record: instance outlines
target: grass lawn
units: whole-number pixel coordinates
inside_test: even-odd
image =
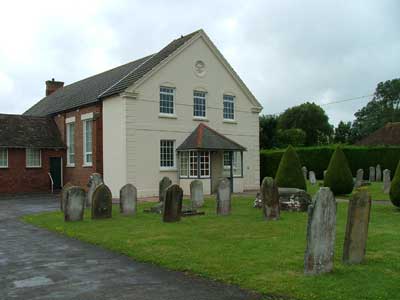
[[[383,191],[383,182],[374,182],[370,185],[365,187],[370,191],[372,200],[390,200],[389,195],[390,194],[384,194]],[[322,185],[323,183],[324,182],[318,180],[318,184],[314,185],[311,185],[309,181],[307,181],[307,190],[312,196],[318,191],[320,182]],[[350,198],[351,194],[349,195],[342,195],[337,198],[342,198],[346,199]]]
[[[140,261],[149,262],[171,269],[184,271],[238,285],[245,288],[268,294],[292,296],[298,299],[364,299],[398,299],[400,292],[399,280],[400,276],[400,233],[399,229],[400,211],[391,206],[377,205],[372,208],[366,263],[355,266],[346,266],[341,264],[341,259],[347,209],[347,203],[338,203],[336,251],[335,256],[335,268],[333,273],[317,277],[303,276],[303,258],[305,247],[307,213],[282,213],[281,220],[273,222],[264,222],[260,210],[252,208],[254,198],[233,198],[232,215],[227,217],[217,217],[215,213],[215,201],[210,199],[205,202],[205,216],[183,218],[180,223],[162,223],[160,215],[142,213],[143,209],[155,204],[147,203],[139,203],[139,212],[136,217],[125,217],[120,215],[118,207],[114,206],[112,219],[92,221],[87,210],[84,222],[65,223],[60,212],[43,213],[24,217],[25,221],[71,237],[86,241],[132,257]]]

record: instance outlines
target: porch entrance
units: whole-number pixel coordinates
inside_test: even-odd
[[[60,190],[62,187],[62,158],[60,157],[50,157],[49,160],[50,170],[50,174],[53,180],[53,186],[54,190]]]

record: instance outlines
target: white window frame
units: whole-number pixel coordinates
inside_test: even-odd
[[[207,151],[200,151],[199,154],[199,163],[198,161],[199,167],[199,177],[202,178],[209,178],[210,176],[210,153]],[[202,175],[203,170],[204,171],[208,173],[206,175]],[[207,156],[207,162],[203,161]],[[205,166],[204,168],[202,167]]]
[[[243,163],[242,156],[243,154],[239,151],[234,151],[233,154],[233,177],[242,177],[243,175]],[[229,155],[229,151],[225,151],[223,155],[224,155],[223,160],[223,164],[225,176],[227,171],[231,172],[230,171],[230,165],[226,165],[225,162],[225,155]],[[237,172],[235,175],[235,171],[239,171],[241,173],[237,174]],[[230,175],[231,174],[227,175],[230,176]]]
[[[75,121],[75,117],[71,117],[66,119],[66,134],[67,154],[67,167],[75,167],[75,128],[76,126]],[[73,133],[73,139],[72,148],[71,146],[71,142],[70,138],[71,132],[71,128],[72,124],[74,128]],[[74,160],[72,163],[71,160],[71,154],[74,158]]]
[[[162,116],[175,116],[176,106],[175,108],[176,89],[173,87],[164,86],[160,86],[159,89],[159,115]],[[162,111],[161,98],[162,95],[172,96],[172,112],[164,112]],[[172,91],[169,92],[165,91],[162,89],[167,89]]]
[[[188,178],[189,176],[189,151],[183,151],[179,153],[179,174],[180,178]],[[185,172],[185,174],[182,174],[182,170],[186,171]]]
[[[161,139],[159,145],[159,162],[160,170],[163,171],[175,171],[176,169],[176,155],[175,140],[167,139]],[[167,153],[163,153],[163,148],[167,148],[166,147],[165,145],[162,145],[162,143],[169,143],[173,144],[167,147],[172,146],[172,166],[167,166],[163,165],[163,154],[166,155],[167,155]]]
[[[206,151],[185,151],[180,153],[180,162],[179,177],[182,178],[202,178],[200,179],[210,178],[211,174],[211,165],[210,152]],[[206,168],[201,168],[205,165],[202,161],[205,156],[209,157],[206,164]],[[207,171],[207,175],[201,175],[203,169]],[[185,167],[185,175],[182,174],[183,164]]]
[[[0,164],[0,169],[3,168],[8,168],[9,163],[8,162],[8,148],[0,148],[0,152],[4,151],[5,155],[5,163],[7,164],[3,165]]]
[[[235,96],[227,94],[224,94],[223,97],[223,119],[227,121],[235,121]],[[232,104],[233,110],[232,112],[226,112],[225,109],[225,103],[229,103]],[[227,117],[226,118],[226,114],[229,114],[229,116]],[[229,117],[230,115],[231,114],[232,114],[232,118]]]
[[[207,93],[204,91],[194,90],[193,93],[193,117],[197,119],[206,119],[207,117]],[[196,115],[196,100],[204,100],[204,116],[202,115]],[[199,94],[203,94],[204,95],[199,95]]]
[[[26,155],[26,168],[41,168],[42,166],[42,156],[41,149],[31,148],[27,148],[25,149]],[[29,160],[29,153],[32,151],[36,151],[38,150],[39,152],[39,163],[38,165],[34,165],[30,164],[31,162]]]
[[[89,167],[93,166],[93,113],[89,113],[81,116],[81,119],[83,123],[83,166],[85,167]],[[90,121],[92,126],[91,131],[91,136],[92,140],[91,142],[92,150],[91,148],[89,152],[87,148],[86,150],[87,135],[86,133],[87,125]],[[88,155],[91,155],[92,159],[92,161],[88,161],[87,158]]]

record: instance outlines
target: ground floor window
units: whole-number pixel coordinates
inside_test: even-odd
[[[180,152],[179,157],[179,163],[180,161],[179,169],[181,178],[210,178],[210,153],[207,151],[183,151],[185,152]]]
[[[235,151],[234,153],[233,151],[233,176],[236,177],[241,177],[242,175],[242,152]],[[230,156],[228,151],[224,151],[224,176],[229,178],[230,174]]]
[[[8,168],[8,149],[6,148],[0,148],[0,168]]]
[[[160,167],[166,169],[175,167],[175,156],[174,141],[172,140],[161,140],[160,143]]]
[[[41,150],[39,149],[26,148],[26,167],[34,168],[41,167]]]

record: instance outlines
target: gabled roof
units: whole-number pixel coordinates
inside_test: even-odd
[[[188,137],[177,149],[177,151],[194,150],[216,150],[239,151],[246,151],[246,148],[228,138],[214,130],[202,123],[201,122],[198,126]]]
[[[18,115],[0,114],[0,147],[15,148],[49,148],[56,149],[65,148],[65,146],[61,139],[58,129],[53,119],[49,117],[37,117]]]
[[[69,110],[94,103],[99,101],[103,98],[117,94],[123,91],[129,86],[133,84],[180,47],[191,38],[200,31],[196,31],[192,33],[174,40],[158,52],[104,72],[66,86],[58,90],[49,96],[45,97],[25,112],[24,115],[41,116],[53,115],[63,111]]]
[[[377,130],[366,137],[355,143],[357,145],[373,146],[386,145],[400,145],[400,122],[393,123],[388,123],[383,127]]]

